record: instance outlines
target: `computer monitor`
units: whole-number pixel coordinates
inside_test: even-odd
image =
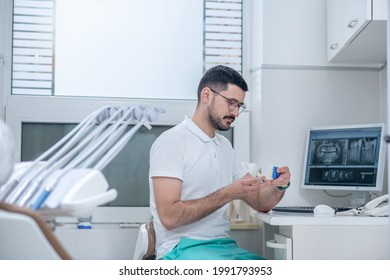
[[[366,124],[362,125],[341,126],[309,128],[306,142],[303,172],[303,189],[332,190],[347,190],[352,191],[351,206],[355,207],[367,203],[369,192],[382,191],[383,183],[385,160],[386,153],[385,150],[386,147],[384,139],[385,133],[385,124]]]

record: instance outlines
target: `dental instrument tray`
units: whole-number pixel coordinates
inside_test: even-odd
[[[142,125],[151,130],[151,123],[157,120],[159,114],[165,112],[161,108],[139,105],[138,106],[104,107],[92,113],[88,116],[71,131],[34,161],[18,163],[14,165],[14,170],[7,182],[0,187],[0,201],[9,204],[32,209],[48,216],[78,216],[90,214],[96,207],[113,201],[117,196],[117,190],[109,188],[109,184],[101,171],[123,148]],[[127,126],[135,124],[129,131]]]

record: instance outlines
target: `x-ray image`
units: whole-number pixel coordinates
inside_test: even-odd
[[[316,129],[310,129],[306,144],[306,151],[304,181],[305,188],[327,189],[354,190],[360,187],[365,187],[374,189],[380,185],[377,180],[383,165],[383,161],[381,148],[383,133],[383,126],[369,125],[367,127],[359,126],[348,126],[328,127]]]
[[[337,139],[333,139],[331,140],[314,140],[311,153],[312,155],[311,164],[325,164],[323,165],[335,164],[337,165],[345,163],[346,157],[347,148],[347,144],[345,140]]]
[[[355,139],[349,139],[347,164],[371,165],[375,163],[376,150],[377,142],[377,138],[359,138]]]

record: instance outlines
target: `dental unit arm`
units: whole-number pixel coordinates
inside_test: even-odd
[[[92,113],[59,141],[35,160],[30,162],[23,162],[15,164],[13,173],[7,182],[0,182],[0,201],[10,204],[35,210],[46,216],[83,216],[90,215],[95,207],[111,202],[117,197],[117,191],[109,188],[109,184],[101,171],[124,147],[136,133],[140,127],[145,126],[151,130],[150,124],[156,121],[160,113],[164,113],[164,109],[153,107],[141,106],[104,107]],[[134,125],[130,130],[125,129],[130,125]]]

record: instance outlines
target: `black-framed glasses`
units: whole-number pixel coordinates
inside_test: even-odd
[[[237,108],[238,108],[238,113],[242,113],[246,108],[246,105],[238,102],[238,101],[228,98],[216,91],[211,88],[209,88],[212,92],[222,97],[228,102],[228,106],[229,110],[233,111],[234,110]]]

